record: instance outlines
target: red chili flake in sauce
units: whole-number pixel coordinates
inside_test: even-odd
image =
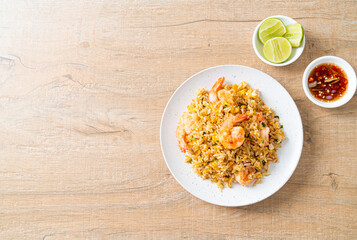
[[[312,95],[316,98],[321,101],[328,102],[334,101],[342,97],[346,91],[348,83],[348,80],[345,73],[341,68],[336,65],[332,63],[328,63],[326,64],[322,64],[315,67],[311,72],[308,79],[308,83],[309,89]]]

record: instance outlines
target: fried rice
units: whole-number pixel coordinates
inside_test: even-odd
[[[281,143],[284,139],[283,126],[279,123],[279,118],[270,107],[264,104],[263,100],[260,98],[258,89],[252,89],[246,82],[242,82],[238,85],[236,84],[232,85],[224,84],[217,90],[217,98],[213,102],[210,96],[210,92],[202,88],[198,90],[196,96],[187,107],[188,111],[183,114],[180,119],[177,130],[178,142],[182,151],[186,153],[185,158],[185,162],[191,164],[193,171],[203,179],[209,179],[222,189],[226,186],[232,187],[232,183],[237,182],[243,185],[254,185],[261,182],[263,177],[269,175],[268,171],[272,162],[276,163],[278,161],[277,150],[281,147]],[[247,116],[247,119],[234,125],[244,129],[243,142],[240,146],[232,149],[226,147],[222,142],[222,125],[226,120],[238,115]],[[268,128],[268,139],[263,136],[264,131]],[[265,119],[259,119],[259,114]],[[244,184],[241,180],[244,175]],[[178,134],[181,129],[182,134]]]

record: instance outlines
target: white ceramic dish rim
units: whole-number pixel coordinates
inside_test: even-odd
[[[167,167],[174,178],[185,190],[197,198],[203,201],[216,205],[230,207],[235,207],[246,206],[254,204],[264,200],[270,197],[280,190],[289,180],[295,171],[300,159],[303,147],[303,141],[304,137],[303,126],[300,114],[295,102],[290,95],[282,85],[277,81],[273,78],[267,74],[259,70],[249,67],[241,65],[220,65],[201,70],[184,81],[174,92],[171,96],[167,104],[166,105],[162,115],[160,127],[160,145],[163,156]],[[248,204],[230,204],[232,205],[224,204],[220,204],[210,200],[204,199],[191,192],[186,186],[179,181],[174,172],[171,168],[166,158],[163,146],[162,132],[164,119],[167,109],[171,102],[174,96],[179,90],[179,89],[193,78],[198,75],[205,71],[213,69],[221,67],[242,67],[255,70],[260,72],[266,75],[272,79],[286,91],[294,106],[296,110],[299,117],[299,124],[301,127],[301,140],[299,146],[297,160],[292,168],[292,170],[288,175],[284,183],[283,183],[277,188],[269,194],[263,198],[256,201],[249,202]]]
[[[328,108],[334,108],[339,107],[345,104],[351,100],[355,93],[357,85],[356,74],[354,70],[350,64],[342,58],[334,56],[322,56],[312,61],[306,68],[303,75],[302,82],[303,88],[306,95],[310,101],[317,105],[321,107]],[[308,77],[313,68],[324,63],[334,63],[345,71],[348,81],[346,92],[343,97],[335,101],[329,102],[323,102],[318,100],[313,96],[309,90],[308,85]]]
[[[259,43],[260,41],[258,37],[258,31],[260,26],[266,19],[271,18],[278,18],[283,21],[289,21],[293,23],[297,23],[297,21],[292,18],[282,15],[274,15],[264,19],[259,23],[255,29],[253,34],[252,41],[253,47],[256,54],[263,62],[272,66],[285,66],[290,64],[296,61],[301,55],[304,50],[305,46],[305,36],[306,34],[304,33],[303,39],[300,46],[295,50],[296,52],[294,56],[292,56],[286,61],[282,63],[277,64],[269,61],[258,51],[256,44],[256,39]]]

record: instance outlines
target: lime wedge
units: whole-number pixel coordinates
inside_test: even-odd
[[[282,21],[278,19],[274,18],[271,18],[267,19],[260,25],[259,30],[259,37],[260,41],[264,44],[270,39],[275,37],[279,37],[283,36],[286,32],[286,29]]]
[[[299,47],[303,38],[304,34],[302,26],[298,23],[294,23],[296,24],[291,24],[286,26],[286,30],[287,30],[284,36],[287,40],[288,39],[292,46],[293,47]]]
[[[269,61],[275,63],[281,63],[287,60],[290,56],[292,52],[292,47],[290,43],[286,38],[282,37],[277,37],[269,40],[264,44],[263,51],[265,58]]]

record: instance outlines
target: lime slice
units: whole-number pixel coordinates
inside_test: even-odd
[[[259,37],[260,41],[264,44],[270,39],[275,37],[279,37],[283,36],[286,32],[286,29],[282,21],[278,19],[274,18],[271,18],[267,19],[260,25],[259,30]]]
[[[290,56],[292,52],[292,47],[290,43],[286,38],[282,37],[277,37],[269,40],[264,44],[263,51],[265,58],[271,62],[276,63],[281,63],[287,60]]]
[[[293,47],[299,47],[303,38],[304,34],[302,26],[298,23],[294,23],[296,24],[291,24],[286,26],[286,30],[287,30],[284,36],[287,40],[288,39],[292,46]]]

